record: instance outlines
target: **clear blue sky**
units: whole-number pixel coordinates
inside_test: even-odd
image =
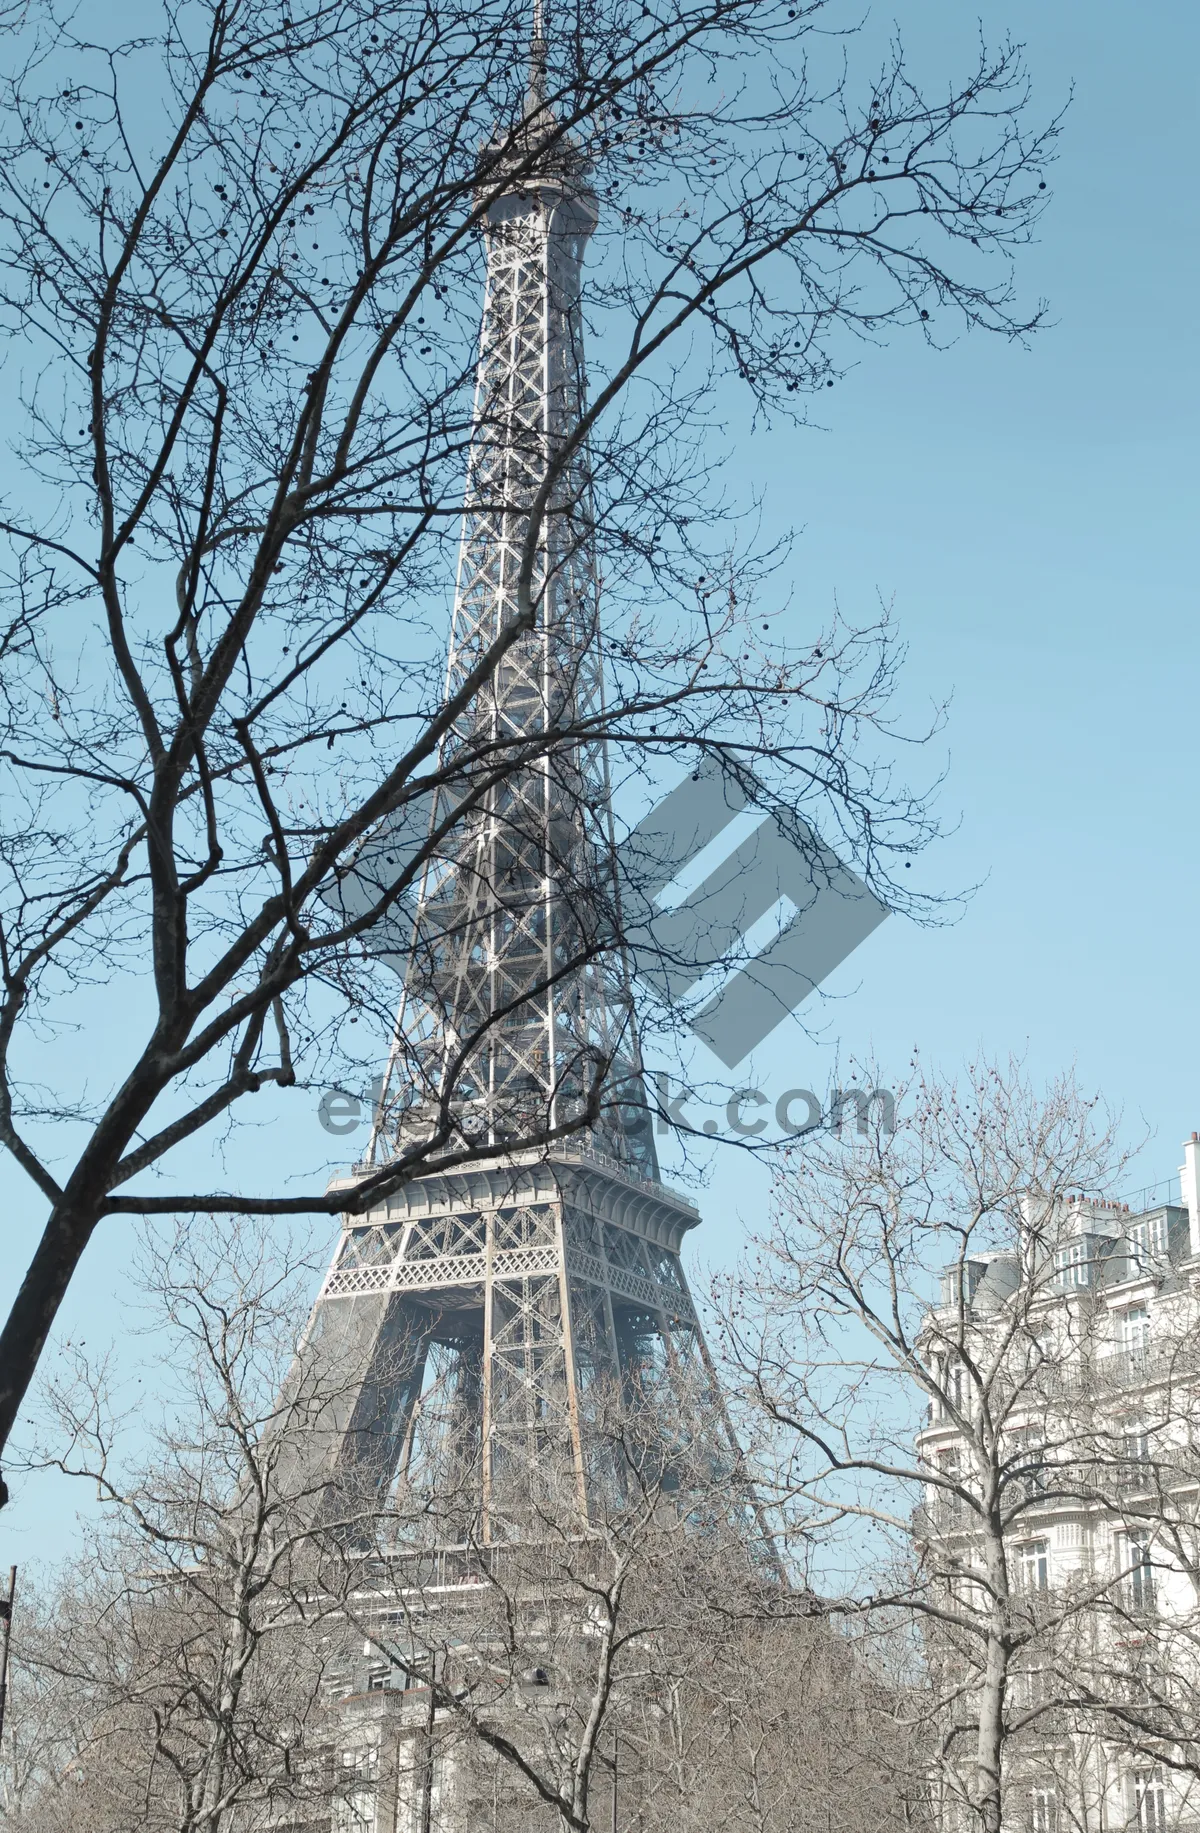
[[[830,409],[830,432],[762,454],[772,499],[807,525],[795,559],[801,598],[822,606],[836,592],[849,615],[883,592],[910,644],[905,695],[952,693],[945,811],[962,814],[959,833],[919,868],[925,885],[986,881],[955,929],[922,933],[892,920],[847,963],[838,984],[860,989],[836,1020],[843,1043],[873,1044],[883,1063],[917,1043],[925,1056],[952,1062],[978,1046],[1024,1049],[1037,1072],[1076,1060],[1081,1078],[1158,1129],[1144,1162],[1147,1181],[1175,1171],[1178,1140],[1200,1122],[1194,934],[1200,882],[1195,833],[1200,635],[1196,622],[1197,216],[1189,153],[1200,20],[1194,7],[1012,0],[985,10],[1023,40],[1044,105],[1075,85],[1051,211],[1023,267],[1024,284],[1050,296],[1054,325],[1026,352],[975,336],[941,356],[902,343],[866,358]],[[925,26],[952,8],[915,8]]]
[[[760,1052],[750,1079],[765,1088],[827,1085],[835,1045],[902,1070],[915,1044],[926,1060],[951,1067],[979,1048],[1023,1052],[1035,1076],[1069,1065],[1127,1114],[1130,1132],[1153,1128],[1135,1179],[1148,1184],[1175,1172],[1180,1139],[1200,1122],[1200,982],[1192,939],[1200,900],[1200,840],[1193,826],[1200,733],[1195,532],[1198,245],[1193,151],[1200,12],[1182,0],[983,0],[978,12],[992,37],[1005,27],[1026,43],[1039,103],[1048,111],[1075,89],[1042,237],[1021,265],[1026,295],[1048,294],[1054,323],[1028,352],[976,336],[939,355],[906,337],[874,352],[826,399],[828,430],[755,436],[738,462],[743,486],[765,490],[768,521],[802,527],[790,569],[796,618],[820,624],[837,596],[848,618],[867,616],[882,593],[910,647],[901,695],[916,719],[929,701],[951,696],[943,811],[960,828],[913,872],[931,890],[982,884],[957,926],[926,932],[893,918],[834,976],[823,1049],[786,1026]],[[767,1201],[767,1174],[717,1154],[695,1251],[703,1260],[725,1260]],[[76,1498],[43,1481],[28,1486],[0,1519],[0,1566],[65,1546]],[[93,1247],[64,1327],[98,1339],[112,1331],[126,1227],[117,1223]],[[969,56],[977,12],[939,0],[871,14],[869,30],[886,34],[894,17],[920,57],[936,57],[947,35]],[[0,1297],[7,1303],[42,1219],[27,1187],[4,1175],[8,1238]],[[249,1176],[311,1152],[312,1117],[267,1124],[241,1158]]]
[[[979,10],[990,35],[1004,24],[1026,44],[1038,105],[1050,110],[1074,87],[1049,214],[1020,268],[1026,296],[1048,295],[1052,322],[1027,351],[976,335],[939,354],[904,339],[864,356],[853,375],[826,397],[828,431],[755,438],[746,449],[745,475],[765,490],[769,520],[802,526],[791,569],[797,615],[818,622],[836,597],[849,619],[865,618],[882,594],[910,647],[900,696],[916,723],[928,701],[951,695],[942,810],[957,834],[932,850],[912,873],[925,889],[980,885],[955,927],[923,931],[895,918],[876,931],[827,984],[823,1049],[786,1025],[759,1051],[746,1081],[767,1090],[827,1087],[835,1055],[875,1054],[883,1076],[901,1077],[915,1045],[925,1061],[952,1069],[977,1050],[1022,1054],[1035,1077],[1069,1067],[1125,1114],[1129,1140],[1151,1133],[1129,1182],[1151,1185],[1176,1173],[1181,1138],[1200,1122],[1200,978],[1194,969],[1200,859],[1194,824],[1200,751],[1196,535],[1198,227],[1190,154],[1200,16],[1193,6],[1000,0]],[[697,1252],[720,1262],[766,1200],[768,1182],[727,1151],[717,1155]],[[938,2],[897,11],[905,42],[934,64],[947,37],[968,51],[978,13]],[[893,15],[872,14],[869,31],[886,31]]]

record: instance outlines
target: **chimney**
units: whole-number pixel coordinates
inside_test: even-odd
[[[1189,1251],[1192,1256],[1200,1255],[1200,1134],[1194,1131],[1189,1140],[1184,1142],[1184,1164],[1180,1168],[1181,1195],[1187,1209],[1189,1224]]]

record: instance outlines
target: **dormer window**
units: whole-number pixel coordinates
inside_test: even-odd
[[[1168,1220],[1165,1214],[1160,1213],[1131,1223],[1126,1229],[1126,1237],[1130,1250],[1131,1270],[1148,1271],[1156,1261],[1166,1259],[1168,1252]]]
[[[1055,1284],[1061,1290],[1086,1289],[1092,1284],[1092,1269],[1095,1262],[1094,1241],[1089,1235],[1075,1239],[1055,1251]]]

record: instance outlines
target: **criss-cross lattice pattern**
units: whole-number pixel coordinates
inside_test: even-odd
[[[523,629],[443,741],[441,763],[457,770],[454,796],[469,806],[421,886],[394,1053],[369,1155],[377,1162],[447,1106],[461,1136],[494,1146],[574,1122],[599,1103],[593,1134],[599,1147],[650,1177],[658,1176],[638,1057],[628,973],[620,953],[606,757],[603,741],[599,604],[586,441],[578,437],[585,395],[579,291],[582,251],[595,222],[595,201],[567,149],[544,176],[496,200],[486,216],[487,283],[447,688],[449,696],[522,613],[521,570],[526,567],[532,629]],[[434,800],[435,830],[451,809],[448,790]]]
[[[470,1168],[428,1168],[346,1229],[317,1306],[310,1339],[331,1366],[352,1370],[345,1397],[317,1420],[314,1455],[324,1457],[329,1503],[400,1480],[435,1502],[439,1535],[492,1543],[536,1532],[563,1497],[584,1517],[621,1490],[627,1473],[611,1447],[645,1436],[648,1449],[701,1443],[713,1469],[732,1472],[738,1462],[678,1255],[683,1234],[698,1220],[694,1207],[660,1182],[643,1092],[629,981],[618,947],[607,765],[599,725],[602,702],[599,608],[586,442],[574,442],[585,401],[579,289],[582,251],[595,222],[595,201],[567,148],[543,177],[514,186],[487,211],[487,285],[448,678],[450,695],[523,614],[523,566],[533,615],[448,733],[440,757],[456,774],[456,838],[427,869],[418,900],[395,1046],[368,1157],[377,1164],[448,1113],[458,1137],[489,1148]],[[584,1118],[597,1085],[605,1091],[598,1117],[546,1154],[514,1143]],[[433,808],[434,834],[453,810],[444,795]],[[544,107],[532,78],[528,133]]]
[[[317,1307],[332,1322],[368,1300],[384,1358],[363,1391],[353,1463],[367,1446],[380,1474],[394,1472],[451,1508],[464,1537],[502,1539],[524,1532],[569,1489],[585,1515],[604,1486],[616,1481],[597,1415],[622,1394],[646,1425],[646,1406],[663,1382],[671,1389],[673,1418],[682,1388],[701,1394],[715,1442],[721,1439],[720,1405],[676,1248],[653,1236],[677,1234],[691,1219],[662,1187],[643,1200],[651,1223],[636,1228],[615,1218],[610,1175],[596,1172],[569,1195],[555,1177],[499,1196],[481,1188],[477,1204],[438,1200],[422,1183],[409,1188],[407,1219],[372,1218],[347,1228]],[[406,1375],[399,1406],[389,1397],[393,1367]],[[471,1187],[469,1174],[454,1189]]]

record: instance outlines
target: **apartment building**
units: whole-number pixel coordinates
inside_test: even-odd
[[[1175,1833],[1200,1818],[1200,1146],[1195,1134],[1185,1145],[1178,1200],[1136,1207],[1065,1191],[1025,1200],[1020,1234],[991,1253],[970,1251],[943,1273],[940,1301],[927,1315],[919,1348],[931,1402],[917,1448],[930,1480],[913,1531],[929,1598],[930,1669],[942,1690],[945,1749],[962,1751],[964,1775],[979,1746],[978,1725],[992,1712],[1002,1730],[1005,1826],[1033,1833]],[[953,1760],[941,1812],[947,1827],[965,1824],[966,1785],[955,1797]]]

